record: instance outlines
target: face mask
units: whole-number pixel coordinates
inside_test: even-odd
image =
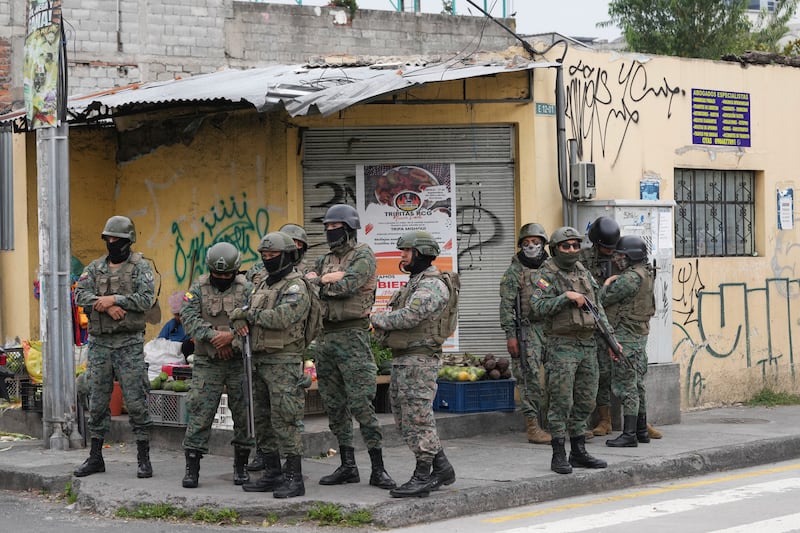
[[[526,257],[530,259],[534,259],[540,256],[544,245],[538,244],[530,244],[528,245],[522,246],[523,253]]]
[[[556,253],[553,255],[553,259],[559,268],[566,270],[571,270],[579,260],[579,254],[575,253],[566,253],[559,250],[555,250]]]
[[[108,253],[108,259],[113,263],[121,263],[128,259],[130,252],[131,241],[128,239],[123,239],[121,238],[112,243],[113,242],[106,241],[106,245]]]
[[[347,229],[344,226],[339,228],[328,230],[326,230],[326,240],[330,248],[334,248],[343,244],[347,241],[348,237]]]
[[[270,259],[262,259],[265,269],[269,274],[273,274],[278,272],[283,266],[283,254],[277,256]]]
[[[220,278],[216,277],[212,274],[209,278],[210,283],[213,287],[222,292],[227,291],[230,287],[234,281],[234,277],[228,278]]]
[[[407,273],[413,276],[422,272],[428,268],[432,263],[434,258],[429,256],[420,255],[415,249],[412,254],[412,261],[408,264],[400,263],[399,267],[402,272]]]
[[[613,261],[619,270],[623,270],[627,269],[630,265],[630,261],[628,257],[624,255],[614,255]]]

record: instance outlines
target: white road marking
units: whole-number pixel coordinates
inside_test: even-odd
[[[770,519],[720,530],[716,530],[709,533],[751,533],[754,531],[765,531],[771,533],[785,533],[800,530],[800,513],[787,515]]]

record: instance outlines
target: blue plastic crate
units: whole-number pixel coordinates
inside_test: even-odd
[[[434,411],[460,413],[492,411],[515,411],[515,379],[501,379],[470,382],[439,381],[437,392],[434,402]]]

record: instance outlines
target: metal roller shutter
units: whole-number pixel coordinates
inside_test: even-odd
[[[310,264],[321,254],[327,251],[321,221],[328,206],[337,203],[355,204],[355,167],[360,164],[388,162],[395,163],[454,162],[456,167],[456,188],[458,227],[458,267],[462,280],[459,314],[460,351],[481,354],[489,352],[505,355],[505,337],[498,324],[499,282],[515,250],[514,183],[514,127],[505,126],[488,126],[417,128],[309,129],[303,134],[304,225],[309,237],[308,260]]]

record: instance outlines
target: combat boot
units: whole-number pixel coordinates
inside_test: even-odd
[[[242,447],[235,447],[234,451],[233,480],[235,485],[242,485],[250,480],[249,474],[246,468],[250,453],[250,449]]]
[[[638,442],[643,443],[649,443],[651,439],[650,432],[649,430],[651,426],[647,423],[646,414],[638,414],[636,421],[636,435]],[[658,438],[662,438],[660,432]]]
[[[384,466],[381,448],[373,448],[368,450],[371,462],[371,474],[369,484],[380,488],[389,490],[395,488],[396,484],[386,471]]]
[[[340,446],[341,465],[332,474],[321,477],[318,484],[325,485],[335,485],[349,483],[360,483],[360,477],[358,469],[355,462],[354,448],[349,446]]]
[[[185,452],[186,465],[185,470],[185,475],[182,481],[182,486],[185,488],[198,488],[200,463],[202,455],[199,451],[187,449]]]
[[[149,455],[149,441],[137,440],[137,478],[148,478],[152,477],[153,473]]]
[[[569,458],[569,463],[574,467],[579,467],[595,469],[607,468],[607,462],[601,459],[596,458],[589,454],[585,447],[585,439],[582,435],[577,437],[570,437],[571,448]]]
[[[637,416],[633,415],[624,415],[623,420],[623,433],[614,439],[610,439],[606,441],[606,445],[610,447],[638,447],[637,436]]]
[[[284,480],[281,485],[274,489],[273,498],[287,498],[301,496],[305,494],[304,482],[302,474],[301,457],[298,455],[289,455],[286,459],[284,470]]]
[[[597,411],[599,418],[598,424],[591,432],[596,436],[601,436],[610,434],[612,430],[611,411],[610,406],[598,406]]]
[[[533,418],[526,418],[527,434],[527,439],[529,443],[538,444],[551,444],[551,435],[539,427],[538,421]]]
[[[390,495],[395,498],[416,497],[425,497],[429,496],[431,489],[431,473],[433,458],[429,456],[417,458],[415,471],[409,481],[402,485],[390,491]]]
[[[443,450],[440,450],[433,459],[431,478],[431,491],[437,490],[443,485],[449,485],[455,482],[456,478],[454,469],[446,457]]]
[[[271,492],[284,483],[284,478],[279,455],[276,451],[272,453],[264,454],[264,471],[261,477],[253,482],[242,484],[243,490],[247,492]]]
[[[653,439],[661,439],[663,436],[661,432],[650,424],[648,422],[646,425],[648,436]],[[640,440],[640,442],[644,442],[642,441]]]
[[[86,461],[73,472],[76,477],[82,477],[101,472],[105,472],[105,467],[104,460],[102,456],[103,439],[93,438],[92,437],[90,454]]]
[[[256,453],[255,453],[253,461],[246,467],[248,471],[260,471],[265,469],[266,465],[266,454],[256,447]]]
[[[572,466],[567,460],[565,448],[565,437],[553,437],[551,440],[551,444],[553,452],[551,463],[551,470],[560,474],[568,474],[572,473]]]

